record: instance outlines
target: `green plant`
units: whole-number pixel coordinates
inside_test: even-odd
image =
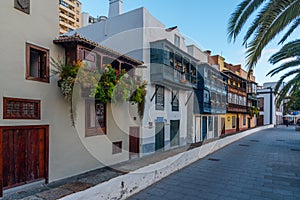
[[[251,108],[250,109],[250,113],[249,114],[252,119],[254,116],[258,117],[259,115],[259,110],[256,106]]]
[[[80,61],[74,62],[72,65],[64,64],[60,61],[55,61],[52,57],[51,59],[53,68],[52,73],[60,78],[58,82],[62,93],[66,99],[70,102],[71,108],[70,107],[71,115],[72,125],[75,126],[75,121],[74,117],[75,113],[72,103],[73,99],[72,99],[74,87],[75,82],[80,84],[82,88],[89,91],[88,96],[96,99],[103,103],[111,103],[131,101],[138,104],[140,118],[143,116],[144,109],[144,105],[146,93],[146,87],[147,83],[140,80],[140,77],[135,77],[135,79],[128,75],[125,70],[121,70],[120,72],[112,67],[111,65],[107,65],[102,67],[103,71],[99,71],[100,68],[93,67],[87,63],[84,63]]]

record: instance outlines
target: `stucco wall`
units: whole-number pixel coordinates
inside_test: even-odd
[[[59,23],[58,18],[59,14],[58,7],[58,1],[49,1],[31,0],[31,11],[29,15],[25,14],[14,8],[14,1],[5,1],[1,2],[0,12],[1,32],[1,49],[0,54],[1,64],[0,83],[1,87],[0,94],[0,114],[3,113],[3,97],[12,97],[30,99],[37,99],[41,100],[41,120],[3,120],[2,114],[0,116],[0,126],[42,125],[46,124],[50,125],[50,131],[49,135],[50,139],[49,166],[49,182],[81,173],[101,166],[97,160],[91,156],[82,143],[76,130],[71,124],[69,113],[69,105],[67,104],[57,86],[57,81],[55,77],[50,77],[50,83],[44,83],[35,81],[25,80],[25,74],[26,70],[25,47],[26,42],[32,43],[50,50],[50,56],[54,58],[62,58],[64,54],[64,50],[58,46],[53,44],[53,40],[58,36],[59,28]]]

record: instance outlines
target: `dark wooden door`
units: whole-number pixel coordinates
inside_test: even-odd
[[[2,179],[2,187],[5,189],[32,182],[43,179],[47,182],[48,174],[48,126],[44,126],[34,127],[0,127],[1,141],[1,156],[0,169],[2,173],[0,179]]]
[[[206,139],[207,135],[207,118],[208,117],[204,116],[202,118],[202,141],[204,141]]]
[[[164,145],[165,147],[164,142],[165,139],[164,134],[164,123],[156,123],[155,128],[155,151],[162,150],[164,150]]]
[[[221,120],[221,124],[222,130],[221,135],[225,135],[225,118],[222,117]]]
[[[251,120],[252,119],[248,118],[248,129],[252,128],[251,127]]]
[[[180,125],[180,120],[171,120],[170,123],[170,143],[171,147],[174,146],[175,146],[179,145],[180,133],[179,135],[180,131],[179,133]]]
[[[257,126],[263,126],[264,124],[264,115],[260,115],[257,119]]]
[[[139,127],[130,127],[130,131],[129,146],[129,153],[130,159],[134,158],[139,157],[140,147],[140,138]]]
[[[237,116],[236,119],[237,117],[236,124],[236,132],[239,132],[240,130],[240,122],[238,114]]]

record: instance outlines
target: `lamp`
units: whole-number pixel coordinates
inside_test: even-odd
[[[229,122],[230,121],[230,117],[227,117],[227,121]]]

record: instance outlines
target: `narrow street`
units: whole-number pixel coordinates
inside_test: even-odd
[[[241,199],[300,199],[300,132],[296,132],[294,127],[282,127],[261,131],[236,142],[218,151],[171,175],[150,187],[130,198],[130,200],[169,199]]]

